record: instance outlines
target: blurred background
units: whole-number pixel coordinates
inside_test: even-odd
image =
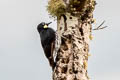
[[[43,52],[40,41],[40,38],[36,28],[39,23],[42,22],[48,22],[52,21],[53,23],[49,26],[56,30],[56,20],[55,22],[53,18],[48,18],[51,16],[47,13],[46,8],[48,0],[0,0],[0,80],[51,80],[51,74],[52,72],[47,60]],[[93,26],[93,28],[100,25],[104,20],[106,21],[104,25],[104,26],[108,26],[108,27],[102,30],[97,31],[93,31],[93,35],[94,39],[91,41],[90,46],[90,52],[92,56],[89,59],[88,71],[90,76],[91,80],[119,80],[120,78],[120,29],[119,25],[120,13],[119,5],[120,1],[118,0],[97,0],[97,4],[98,3],[94,12],[94,17],[96,20],[96,25]]]

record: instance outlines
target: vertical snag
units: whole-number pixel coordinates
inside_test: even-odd
[[[50,0],[48,6],[48,12],[53,16],[57,17],[57,32],[56,32],[58,37],[56,45],[58,45],[60,46],[55,48],[59,49],[57,51],[56,61],[56,65],[55,68],[53,72],[53,80],[89,80],[88,74],[87,71],[87,67],[89,48],[90,36],[92,32],[91,29],[92,29],[92,25],[91,25],[93,21],[93,13],[95,6],[95,0]]]

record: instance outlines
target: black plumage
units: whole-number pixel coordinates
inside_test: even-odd
[[[52,22],[48,23],[43,22],[41,23],[37,26],[37,29],[40,35],[42,47],[43,47],[45,55],[49,61],[50,65],[52,68],[53,70],[55,65],[55,64],[53,56],[53,52],[55,43],[55,31],[51,28],[47,26]]]

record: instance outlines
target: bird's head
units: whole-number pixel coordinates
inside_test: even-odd
[[[42,22],[37,26],[37,30],[39,30],[37,31],[47,29],[49,24],[53,23],[51,22],[48,23]]]

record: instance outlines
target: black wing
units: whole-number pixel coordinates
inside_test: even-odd
[[[53,53],[55,42],[55,31],[53,29],[49,28],[47,30],[42,33],[41,38],[41,43],[44,50],[44,52],[49,61],[51,67],[54,68],[54,62]]]

